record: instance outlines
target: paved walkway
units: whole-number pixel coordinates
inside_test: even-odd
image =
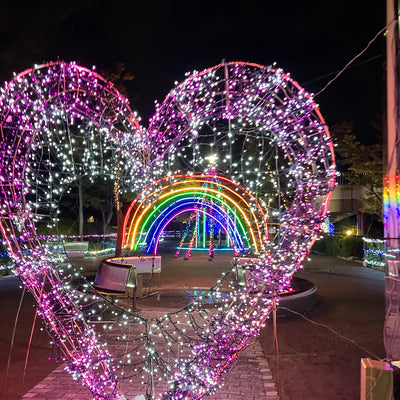
[[[218,400],[228,399],[233,400],[258,400],[262,399],[269,400],[279,400],[279,398],[268,363],[264,355],[259,341],[257,340],[240,353],[238,361],[224,381],[222,387],[213,395],[206,398]],[[53,400],[62,399],[91,400],[92,396],[88,389],[73,380],[69,373],[64,370],[64,366],[62,364],[21,398],[26,400],[30,399]],[[132,383],[122,382],[119,387],[127,400],[131,400],[140,395],[145,393],[145,388],[140,381],[133,381]],[[153,318],[164,314],[172,310],[161,308],[148,307],[150,308],[140,310],[139,314],[146,318]],[[118,355],[118,348],[115,344],[111,352]],[[153,398],[158,398],[157,392]],[[123,343],[117,346],[126,346]]]
[[[318,304],[306,316],[313,322],[297,317],[278,318],[279,364],[275,362],[275,347],[272,322],[268,320],[259,341],[239,354],[239,360],[225,380],[224,385],[215,395],[205,398],[243,400],[251,399],[298,400],[320,399],[331,400],[359,400],[360,386],[360,358],[371,357],[371,352],[377,355],[377,359],[384,358],[383,334],[384,312],[384,274],[361,266],[357,263],[326,257],[312,255],[311,259],[297,275],[315,283],[318,288]],[[213,262],[204,262],[195,255],[190,262],[178,261],[163,263],[162,289],[182,293],[184,287],[193,287],[193,279],[198,287],[209,287],[223,270],[222,256],[218,256]],[[60,367],[46,377],[48,369],[33,381],[23,399],[74,399],[79,400],[92,399],[89,391],[76,382]],[[170,300],[165,292],[164,301],[158,302],[155,295],[146,300],[146,312],[158,310],[156,315],[162,315],[167,311],[159,308],[161,303],[167,309],[182,306],[176,293]],[[0,319],[1,330],[12,329],[15,311],[11,310],[11,305],[18,302],[20,294],[10,298],[10,291],[5,291],[2,300],[12,312],[2,314],[10,317],[7,326],[5,317]],[[129,386],[120,385],[128,400],[132,400],[146,389],[135,382]],[[98,265],[95,259],[85,270],[94,273]],[[15,377],[9,379],[9,386],[22,385]],[[363,350],[343,338],[351,339],[369,351]],[[30,358],[39,364],[42,358],[37,355]],[[48,336],[39,345],[47,348]],[[14,400],[18,398],[5,395],[4,400]],[[13,372],[22,375],[23,367]],[[34,375],[34,369],[28,370],[29,377]],[[26,345],[20,348],[23,355],[26,350]],[[329,327],[339,334],[335,334],[325,327]],[[269,370],[273,371],[274,381]],[[269,368],[266,360],[271,362]]]
[[[255,344],[249,347],[240,355],[238,363],[234,367],[229,375],[225,380],[224,385],[217,393],[206,398],[218,400],[220,399],[241,400],[279,400],[275,385],[267,362],[262,352],[258,340]],[[69,374],[65,371],[63,366],[60,366],[21,398],[26,399],[55,400],[60,399],[91,400],[92,397],[88,389],[75,382]],[[144,393],[144,387],[135,382],[126,387],[124,394],[128,400],[134,399],[134,397]]]

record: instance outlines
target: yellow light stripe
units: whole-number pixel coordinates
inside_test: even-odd
[[[192,191],[207,192],[213,193],[219,195],[227,200],[231,203],[235,205],[236,209],[240,212],[244,219],[251,235],[255,251],[258,251],[258,247],[256,239],[250,222],[244,211],[240,205],[224,193],[218,190],[209,188],[205,188],[204,186],[190,186],[178,189],[174,189],[173,191],[165,193],[157,197],[157,201],[165,198],[173,194]],[[136,237],[140,223],[146,213],[150,207],[154,205],[157,202],[153,202],[148,205],[138,216],[133,230],[130,248],[130,250],[133,250],[135,242],[141,238],[136,238]],[[261,241],[261,235],[257,220],[255,216],[248,203],[237,193],[231,189],[224,186],[222,186],[231,192],[248,206],[251,214],[256,225],[257,233]],[[187,182],[176,182],[163,187],[164,190],[176,185],[184,183],[187,184]],[[160,190],[156,190],[148,195],[141,203],[141,204],[150,196],[159,191]],[[135,219],[132,219],[131,227]],[[135,217],[137,213],[136,211],[133,217]],[[138,206],[137,212],[140,209]]]
[[[220,182],[216,183],[211,182],[211,183],[224,188],[233,194],[246,204],[249,210],[252,215],[257,227],[258,236],[261,244],[262,244],[262,237],[259,226],[258,220],[251,209],[250,205],[243,196],[240,195],[235,191],[225,185],[221,184]],[[256,205],[263,217],[265,237],[268,238],[268,230],[266,222],[264,215],[264,211],[259,204],[255,197],[250,194],[250,193],[246,191],[246,194],[250,195],[256,203]],[[195,182],[209,183],[210,181],[203,178],[199,179],[195,179]],[[168,185],[168,187],[183,183],[181,182],[173,182],[172,184]],[[246,190],[240,186],[236,185],[236,186],[243,190]],[[232,181],[229,181],[234,184],[236,184]],[[183,182],[186,184],[188,182]]]
[[[141,224],[140,233],[137,234],[138,238],[141,238],[147,226],[149,218],[157,211],[162,212],[170,206],[167,206],[160,209],[159,207],[164,204],[168,204],[169,200],[175,204],[177,198],[183,198],[187,200],[194,199],[197,201],[201,200],[205,196],[215,200],[218,205],[220,212],[223,212],[223,208],[226,207],[232,212],[236,214],[238,210],[232,206],[231,202],[226,202],[221,198],[213,194],[210,191],[199,193],[203,196],[198,196],[196,192],[197,190],[192,191],[191,189],[198,189],[190,186],[188,194],[184,193],[187,191],[178,190],[169,193],[170,197],[165,194],[159,197],[160,200],[166,197],[166,200],[159,202],[151,212],[144,217],[146,220]],[[238,218],[239,223],[238,224],[242,233],[244,234],[246,240],[249,244],[248,231],[243,224],[242,220]],[[136,243],[133,248],[137,248],[138,240],[136,240]],[[239,234],[239,230],[235,227],[235,231]],[[158,214],[157,218],[162,214]],[[147,238],[148,231],[146,235]]]
[[[155,202],[151,202],[145,209],[140,212],[140,210],[145,202],[151,197],[155,196],[159,192],[164,192],[170,188],[178,185],[197,184],[200,182],[219,186],[230,192],[247,206],[255,222],[259,240],[262,246],[262,235],[260,231],[258,220],[252,210],[252,208],[245,198],[224,184],[220,182],[211,181],[202,176],[189,176],[180,175],[162,178],[156,184],[165,180],[177,177],[182,178],[177,181],[161,187],[154,190],[145,196],[145,197],[139,204],[130,220],[129,229],[126,241],[128,244],[130,241],[130,248],[132,251],[135,241],[135,237],[137,233],[139,224],[144,214]],[[255,201],[255,205],[261,213],[264,227],[265,237],[268,238],[268,230],[264,210],[254,196],[244,188],[227,178],[212,175],[214,179],[221,178],[236,187],[244,191],[249,197]],[[254,236],[253,231],[247,217],[243,213],[242,208],[235,202],[226,195],[223,195],[220,191],[202,186],[195,189],[207,192],[208,190],[231,200],[231,202],[237,206],[240,210],[246,221],[250,231],[256,251],[258,251],[257,242]],[[126,226],[129,215],[136,201],[134,201],[129,208],[127,214],[124,226]],[[194,189],[192,185],[183,189],[178,189],[181,191]],[[158,199],[167,197],[170,193],[165,193],[158,198]],[[139,218],[134,225],[139,212],[140,214]],[[133,233],[132,230],[133,224],[134,226]],[[146,192],[146,189],[141,192]]]
[[[239,211],[243,217],[249,229],[250,233],[253,238],[253,242],[255,247],[255,250],[258,251],[258,248],[256,240],[254,236],[253,230],[251,228],[251,224],[244,211],[237,203],[226,194],[215,189],[207,188],[201,187],[194,187],[192,186],[187,188],[176,189],[171,193],[179,193],[187,191],[197,191],[210,192],[222,196],[236,206]],[[256,219],[253,212],[251,210],[251,214],[253,215],[255,223],[257,228],[257,232],[259,232],[259,227]],[[160,200],[170,195],[170,193],[166,193],[158,197]]]

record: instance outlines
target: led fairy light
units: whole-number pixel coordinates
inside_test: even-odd
[[[39,311],[52,334],[52,344],[60,349],[72,375],[91,390],[95,399],[119,399],[121,392],[128,391],[131,380],[141,381],[147,398],[178,399],[197,399],[215,392],[243,349],[258,333],[279,294],[289,288],[292,275],[299,266],[319,233],[335,182],[335,169],[333,149],[328,130],[312,97],[280,69],[234,61],[189,74],[186,80],[174,87],[163,103],[158,105],[148,130],[141,128],[136,115],[130,111],[127,101],[107,82],[93,71],[72,64],[52,63],[25,72],[17,76],[0,91],[1,140],[0,145],[0,229],[16,271],[38,302]],[[171,191],[203,186],[210,171],[210,154],[216,155],[212,167],[219,182],[208,186],[210,214],[215,213],[215,221],[233,221],[230,229],[234,232],[234,220],[226,204],[245,222],[240,207],[251,223],[242,223],[246,228],[259,226],[254,240],[262,250],[256,259],[236,260],[234,264],[204,296],[214,298],[214,307],[205,308],[201,298],[170,314],[148,321],[95,295],[89,283],[84,283],[82,290],[74,290],[74,279],[79,277],[64,255],[51,251],[35,233],[35,223],[42,219],[56,226],[59,200],[69,184],[84,174],[93,177],[100,175],[119,180],[120,188],[140,193],[125,219],[126,232],[132,236],[134,228],[129,223],[133,216],[149,213],[156,198]],[[268,237],[267,221],[277,227],[275,234]],[[225,199],[218,208],[213,208],[219,195]],[[61,240],[48,242],[56,247]]]
[[[48,221],[51,225],[56,226],[58,203],[67,186],[82,175],[96,176],[100,174],[112,177],[114,173],[114,161],[119,161],[126,169],[123,176],[132,179],[131,170],[138,161],[131,156],[138,144],[137,133],[139,126],[125,99],[106,81],[93,71],[80,67],[73,63],[50,63],[21,73],[0,91],[0,120],[2,136],[1,161],[1,230],[8,243],[8,248],[14,264],[14,272],[32,293],[38,302],[38,311],[48,326],[68,363],[69,370],[87,386],[95,396],[115,397],[116,393],[115,369],[112,363],[112,357],[100,342],[97,334],[88,323],[80,305],[79,296],[71,290],[68,283],[76,274],[70,267],[65,256],[59,257],[40,242],[44,239],[36,236],[34,223],[40,220]],[[53,241],[62,244],[62,237]]]
[[[193,205],[193,199],[170,209],[160,218],[160,221],[155,221],[155,227],[152,231],[152,225],[150,228],[150,232],[147,233],[142,245],[147,245],[146,253],[150,253],[152,249],[155,255],[157,252],[157,247],[161,233],[168,224],[171,221],[179,215],[189,212],[193,212],[194,217],[199,208]],[[198,203],[198,206],[203,206],[201,212],[214,221],[218,218],[225,220],[226,219],[228,224],[226,234],[231,237],[231,240],[234,244],[234,251],[238,249],[243,253],[245,249],[240,235],[234,222],[226,217],[226,213],[215,207],[207,205],[203,203]],[[195,234],[191,237],[194,238]]]
[[[251,237],[253,238],[253,246],[258,252],[258,245],[252,230],[254,225],[250,221],[245,212],[234,200],[224,194],[210,188],[205,191],[203,187],[191,187],[179,189],[177,188],[172,192],[169,191],[165,194],[159,195],[150,208],[146,207],[142,213],[137,214],[136,218],[131,220],[130,224],[135,226],[131,235],[132,239],[131,248],[138,248],[134,243],[142,243],[142,235],[146,234],[146,237],[151,235],[152,229],[158,219],[154,219],[156,213],[160,215],[164,213],[163,209],[168,209],[172,203],[176,204],[182,201],[188,201],[193,204],[206,208],[210,208],[209,198],[216,202],[211,206],[213,209],[216,207],[223,211],[223,206],[227,206],[228,210],[233,214],[235,209],[228,205],[230,201],[235,208],[239,210],[240,215],[243,216],[244,223],[238,218],[238,226],[241,228],[243,237],[247,237],[247,232],[242,225],[246,224]],[[234,225],[232,218],[225,209],[224,213],[227,215],[224,219],[229,223],[231,229]],[[228,199],[228,203],[221,202],[224,198]],[[149,220],[153,220],[151,226],[148,228]],[[139,232],[138,226],[143,219]],[[257,224],[257,232],[261,231]],[[157,204],[158,199],[162,202]],[[215,193],[221,197],[216,197]],[[163,200],[166,196],[167,194],[167,199]],[[238,231],[235,227],[234,231]],[[207,202],[203,201],[207,199]]]
[[[234,214],[236,209],[237,215],[242,218],[247,227],[247,234],[242,230],[245,237],[250,236],[252,239],[252,245],[257,253],[268,239],[268,235],[266,217],[264,209],[255,197],[246,189],[230,179],[216,174],[210,175],[205,174],[199,175],[194,174],[189,176],[181,175],[171,175],[157,181],[156,183],[145,190],[133,201],[128,210],[126,215],[124,224],[127,235],[125,246],[131,249],[137,248],[135,243],[142,242],[140,232],[146,231],[146,227],[145,218],[150,219],[160,206],[174,199],[179,194],[185,195],[197,191],[199,196],[211,197],[220,204],[224,204]],[[206,186],[211,181],[218,181],[215,188]],[[239,218],[238,222],[241,228],[243,224]],[[194,186],[200,184],[202,186]],[[220,203],[223,199],[224,203]]]
[[[327,128],[317,107],[310,96],[295,82],[280,70],[247,63],[226,63],[192,75],[174,88],[159,107],[150,123],[149,134],[153,154],[158,154],[158,160],[164,159],[164,175],[172,175],[183,167],[189,171],[189,176],[207,171],[210,150],[219,156],[213,168],[221,175],[228,175],[256,197],[262,194],[268,201],[266,211],[270,221],[276,224],[278,231],[266,244],[266,251],[258,261],[249,264],[250,276],[254,276],[254,281],[249,280],[234,300],[232,309],[222,313],[224,322],[218,322],[218,333],[208,344],[195,347],[191,361],[182,364],[174,379],[173,388],[170,392],[171,400],[175,396],[194,398],[199,392],[208,393],[218,385],[218,381],[230,363],[221,362],[224,357],[228,360],[244,346],[247,340],[243,328],[250,303],[255,305],[251,312],[249,332],[255,333],[272,305],[261,295],[256,300],[251,294],[257,281],[264,289],[258,289],[265,295],[273,296],[289,287],[291,278],[312,245],[320,230],[335,182],[335,174],[333,148]],[[204,371],[203,364],[211,359],[220,360],[211,370]],[[188,137],[191,133],[195,134],[196,156],[193,155],[193,142]],[[144,199],[144,209],[151,199]],[[175,151],[173,159],[168,156]],[[228,332],[235,332],[232,338]]]
[[[381,267],[381,268],[386,266],[386,259],[394,258],[394,255],[388,253],[386,249],[384,240],[365,238],[363,238],[364,245],[363,251],[364,255],[363,260],[363,264],[366,266],[371,265],[375,267]]]
[[[388,179],[385,176],[383,179],[383,215],[384,219],[383,224],[387,227],[388,223],[389,209],[392,205],[391,206],[390,199],[391,195],[395,196],[400,202],[400,175],[396,175],[395,178],[395,192],[391,193],[391,191]],[[400,209],[396,209],[396,214],[400,213]]]

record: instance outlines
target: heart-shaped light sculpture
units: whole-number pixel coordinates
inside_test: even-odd
[[[94,72],[73,64],[52,63],[29,70],[15,77],[1,92],[0,113],[1,140],[0,157],[1,197],[0,228],[15,265],[14,271],[36,298],[40,313],[74,376],[90,389],[95,399],[115,399],[128,390],[131,381],[141,379],[149,399],[158,396],[164,399],[198,399],[215,391],[250,339],[255,338],[281,292],[289,287],[292,275],[298,269],[320,231],[335,183],[335,170],[333,148],[328,129],[316,105],[309,94],[280,69],[241,62],[230,62],[191,74],[170,92],[162,104],[158,106],[147,130],[140,126],[136,115],[130,111],[127,101],[111,85]],[[209,291],[210,297],[228,291],[230,296],[217,298],[214,309],[205,308],[199,300],[178,311],[150,321],[111,304],[95,295],[88,284],[83,292],[74,290],[70,283],[75,273],[64,254],[53,251],[57,241],[50,244],[36,235],[35,224],[40,220],[56,226],[58,203],[68,185],[83,176],[105,175],[117,182],[116,191],[123,187],[141,194],[136,202],[144,210],[150,209],[154,200],[174,205],[157,226],[163,227],[173,213],[190,206],[187,199],[188,187],[196,196],[196,212],[203,210],[210,215],[236,212],[235,205],[239,203],[245,227],[257,227],[249,246],[254,256],[237,261]],[[240,230],[235,231],[231,216],[226,214],[227,232],[241,244]],[[139,222],[133,217],[126,233],[139,231]],[[112,322],[100,325],[94,324],[105,316]],[[132,209],[132,215],[143,218],[144,212]],[[125,343],[123,350],[110,344]],[[155,231],[151,240],[158,240],[160,233]],[[175,188],[174,201],[167,198]],[[269,234],[264,230],[268,221]]]

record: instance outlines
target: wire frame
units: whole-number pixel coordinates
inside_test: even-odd
[[[142,128],[127,102],[110,84],[93,71],[76,65],[58,62],[36,67],[17,76],[2,89],[0,100],[1,141],[0,146],[0,229],[15,265],[15,272],[35,297],[55,347],[60,350],[73,377],[89,388],[96,399],[118,399],[134,380],[141,380],[147,397],[198,399],[215,392],[243,349],[255,339],[282,291],[288,289],[292,275],[299,266],[320,232],[335,183],[335,166],[333,148],[328,129],[312,96],[280,69],[241,62],[224,63],[200,72],[195,71],[173,89],[156,109],[148,129]],[[211,307],[199,299],[173,313],[149,320],[108,302],[74,271],[65,254],[57,250],[62,245],[61,238],[51,243],[39,239],[34,226],[40,220],[56,225],[59,200],[70,183],[82,176],[106,176],[117,182],[117,190],[127,189],[147,194],[147,186],[155,187],[168,176],[200,176],[214,171],[220,181],[232,179],[231,187],[246,192],[247,215],[257,211],[262,238],[258,240],[260,251],[255,258],[238,259],[205,295],[213,300]],[[157,196],[149,195],[146,202],[150,207]],[[264,227],[267,220],[270,232]]]

